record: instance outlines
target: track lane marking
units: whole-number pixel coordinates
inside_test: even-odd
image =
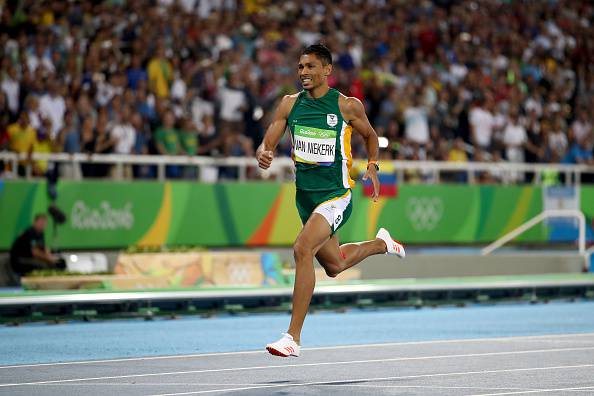
[[[473,371],[471,372],[462,372],[442,373],[415,375],[403,376],[383,377],[352,379],[348,379],[348,381],[354,382],[361,381],[359,382],[386,380],[398,380],[436,377],[457,376],[484,374],[525,371],[549,370],[572,369],[586,367],[593,367],[594,364],[587,365],[562,366],[509,369]],[[154,394],[149,396],[176,396],[215,393],[239,391],[244,390],[270,388],[293,387],[320,385],[326,385],[331,386],[336,383],[346,382],[344,380],[322,381],[294,384],[274,384],[263,386],[258,386],[198,391],[160,394]],[[474,396],[489,396],[509,394],[514,393],[501,393],[495,394],[471,395]],[[523,391],[523,393],[532,393],[543,392],[540,390],[532,390],[528,391]],[[589,389],[594,387],[581,388],[584,389]]]
[[[0,388],[57,383],[62,383],[86,381],[113,379],[135,378],[178,375],[207,373],[239,371],[258,370],[281,368],[308,367],[359,364],[410,361],[459,358],[509,355],[516,355],[546,353],[565,352],[594,350],[594,346],[584,348],[567,348],[547,349],[533,350],[493,352],[466,354],[444,355],[425,356],[379,359],[311,363],[274,365],[264,366],[254,366],[231,368],[209,369],[182,371],[135,374],[114,376],[92,377],[41,381],[18,383],[0,384]],[[594,364],[590,365],[585,365],[582,367],[594,366]]]
[[[540,393],[552,392],[565,391],[581,391],[590,390],[594,389],[594,386],[585,386],[583,387],[575,387],[565,388],[547,389],[529,390],[521,391],[505,392],[499,393],[477,394],[469,395],[472,396],[488,396],[511,395],[517,394]]]
[[[301,351],[317,351],[346,349],[367,348],[376,348],[400,346],[418,345],[444,344],[466,342],[507,342],[531,340],[534,341],[545,341],[549,338],[555,338],[594,337],[594,333],[569,333],[567,334],[559,334],[528,336],[517,336],[485,338],[455,339],[385,343],[345,345],[322,347],[302,348]],[[137,361],[165,360],[170,359],[188,359],[204,357],[238,355],[267,354],[266,350],[259,350],[255,351],[221,352],[200,354],[178,355],[152,356],[129,358],[123,358],[96,360],[46,363],[26,364],[8,365],[0,366],[0,369],[12,369],[51,366],[110,363]]]

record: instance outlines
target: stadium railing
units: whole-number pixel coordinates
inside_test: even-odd
[[[237,180],[242,182],[248,180],[248,175],[260,174],[264,178],[272,178],[278,181],[287,181],[293,178],[293,161],[287,157],[277,157],[268,171],[258,170],[257,163],[253,157],[225,157],[140,155],[100,154],[36,153],[29,155],[10,152],[0,152],[0,160],[10,165],[4,173],[5,178],[18,178],[17,168],[20,163],[25,169],[24,178],[29,179],[33,178],[32,165],[33,161],[46,161],[69,165],[71,170],[65,178],[79,180],[83,178],[81,164],[110,164],[114,166],[113,179],[125,179],[124,167],[131,165],[151,165],[157,167],[156,178],[161,181],[166,180],[166,166],[171,165],[194,167],[198,170],[197,178],[203,180],[199,173],[206,168],[218,168],[225,167],[237,169]],[[424,183],[439,183],[446,175],[465,175],[461,182],[475,183],[480,173],[490,174],[503,184],[512,184],[524,181],[524,173],[533,174],[532,183],[542,184],[545,172],[561,175],[565,184],[580,184],[582,174],[587,173],[594,174],[594,166],[586,165],[554,164],[539,164],[500,162],[455,162],[433,161],[381,161],[391,166],[381,168],[384,172],[395,173],[399,182],[414,174]],[[364,165],[364,161],[355,160],[354,166]],[[249,173],[248,169],[256,171]]]

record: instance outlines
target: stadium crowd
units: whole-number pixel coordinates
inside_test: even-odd
[[[169,0],[52,1],[26,0],[0,2],[0,151],[235,156],[252,156],[280,96],[300,90],[295,68],[302,48],[321,41],[333,51],[334,67],[330,85],[363,101],[375,130],[389,142],[381,158],[416,160],[592,163],[594,136],[594,4],[586,0],[533,1],[479,0],[470,1],[326,0],[277,1],[265,0]],[[109,176],[109,166],[84,165],[84,176]],[[135,177],[155,177],[155,171],[150,167],[134,168]],[[287,136],[279,147],[279,155],[290,155],[291,141]],[[353,142],[354,157],[365,157],[364,145]],[[189,176],[180,168],[168,168],[169,177]],[[47,163],[38,162],[33,171],[41,176],[47,169]]]

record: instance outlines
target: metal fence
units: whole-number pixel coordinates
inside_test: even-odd
[[[101,154],[33,153],[29,155],[10,152],[0,152],[0,159],[9,165],[2,177],[33,179],[32,165],[33,161],[45,161],[65,165],[60,177],[77,180],[83,179],[82,164],[108,164],[113,166],[111,177],[117,180],[123,180],[131,177],[129,172],[125,172],[125,167],[147,165],[156,167],[155,177],[160,181],[166,180],[166,167],[171,165],[197,169],[192,178],[205,182],[217,182],[220,168],[236,169],[236,179],[241,182],[253,179],[271,179],[279,181],[288,181],[294,179],[294,165],[292,159],[285,157],[276,158],[268,171],[259,170],[255,159],[251,157],[232,157],[222,158],[198,156],[127,155],[111,154]],[[545,172],[554,172],[561,176],[562,182],[568,185],[581,183],[583,174],[594,174],[594,165],[537,164],[502,162],[465,162],[419,161],[381,161],[389,164],[399,181],[406,181],[413,173],[422,183],[438,183],[445,180],[451,180],[452,176],[462,176],[455,180],[459,182],[476,183],[481,173],[485,173],[495,177],[497,181],[506,184],[523,183],[527,180],[524,176],[528,173],[530,182],[537,184],[542,184]],[[19,164],[24,171],[20,177],[17,171]],[[355,160],[354,167],[366,162]]]

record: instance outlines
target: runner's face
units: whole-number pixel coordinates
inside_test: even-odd
[[[331,65],[324,66],[319,58],[313,54],[301,55],[298,66],[298,74],[303,87],[306,90],[311,90],[323,84],[326,80],[331,70]]]

